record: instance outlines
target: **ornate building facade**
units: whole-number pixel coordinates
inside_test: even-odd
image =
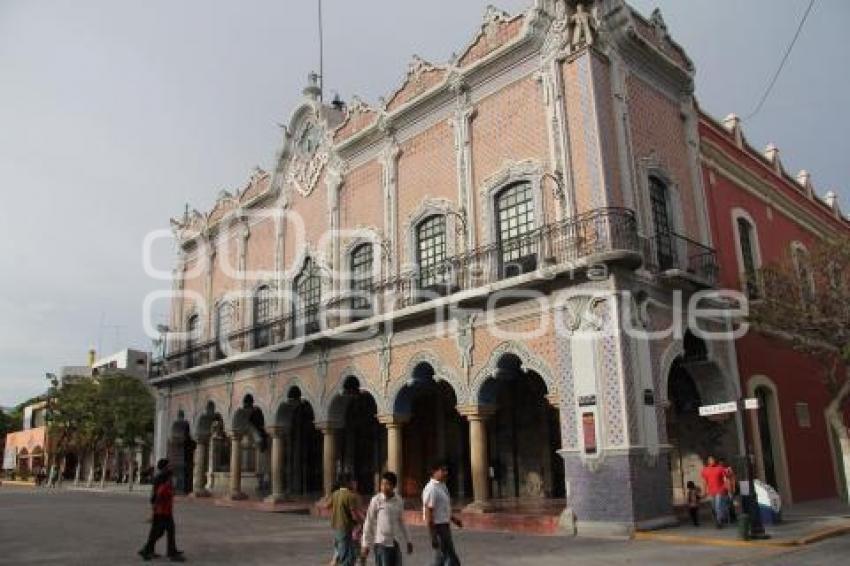
[[[648,20],[620,0],[538,0],[524,14],[512,15],[490,8],[471,44],[445,65],[414,58],[403,85],[374,107],[361,101],[323,105],[314,76],[287,125],[273,172],[259,171],[235,194],[223,193],[209,213],[191,212],[172,222],[181,252],[175,275],[168,350],[151,381],[158,388],[157,452],[176,461],[183,490],[229,497],[308,498],[328,492],[340,471],[353,472],[366,492],[385,468],[400,473],[404,496],[418,495],[433,459],[448,459],[453,474],[448,486],[470,513],[497,512],[511,501],[537,501],[558,511],[563,528],[581,533],[623,532],[672,522],[673,503],[693,471],[683,457],[671,459],[670,394],[681,382],[698,387],[702,402],[728,401],[740,395],[734,348],[724,316],[708,313],[691,324],[699,308],[712,305],[717,272],[701,166],[693,64],[671,37],[658,11]],[[713,426],[714,446],[738,454],[735,419]]]

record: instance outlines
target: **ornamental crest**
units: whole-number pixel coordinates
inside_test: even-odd
[[[294,149],[287,168],[286,181],[294,186],[302,196],[308,196],[314,189],[321,173],[328,161],[329,155],[324,138],[324,133],[318,125],[312,122],[308,121],[298,130],[294,139]]]

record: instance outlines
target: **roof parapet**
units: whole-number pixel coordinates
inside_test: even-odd
[[[730,113],[723,119],[722,124],[725,129],[733,135],[736,144],[739,148],[743,148],[743,139],[744,141],[741,125],[741,119],[736,114]]]
[[[804,170],[800,170],[796,177],[796,181],[805,191],[806,195],[809,199],[813,199],[815,193],[813,184],[811,180],[811,175],[807,170],[803,169]]]
[[[763,154],[766,159],[772,164],[774,169],[777,174],[782,175],[784,171],[780,158],[780,151],[778,147],[773,143],[769,143],[766,147]]]

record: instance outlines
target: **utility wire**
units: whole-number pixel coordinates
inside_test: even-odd
[[[811,0],[797,28],[792,40],[788,46],[780,63],[767,88],[755,109],[742,120],[747,121],[759,113],[769,96],[787,62],[794,47],[799,37],[811,11],[815,3],[815,0]]]

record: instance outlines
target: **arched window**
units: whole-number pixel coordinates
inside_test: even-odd
[[[497,224],[497,232],[500,249],[501,272],[505,276],[513,276],[532,271],[537,268],[537,253],[538,243],[532,234],[535,228],[535,213],[531,183],[526,182],[514,184],[504,189],[497,194],[495,204]]]
[[[233,330],[233,305],[229,302],[224,302],[218,306],[216,313],[216,322],[215,326],[216,332],[216,345],[217,357],[220,359],[227,355],[230,347],[229,341]]]
[[[809,254],[803,245],[796,242],[792,245],[792,255],[794,264],[800,284],[801,294],[801,299],[804,307],[811,306],[815,299],[815,285],[814,276],[811,270]]]
[[[313,260],[307,259],[301,272],[297,278],[295,284],[297,303],[295,311],[295,318],[296,328],[301,330],[302,334],[310,334],[318,331],[320,327],[319,322],[319,315],[321,300],[321,278],[318,268]]]
[[[444,215],[434,215],[424,219],[417,227],[417,260],[420,272],[419,281],[420,288],[430,288],[446,282],[446,270],[445,266],[446,256],[446,219]]]
[[[187,367],[191,368],[196,364],[197,358],[194,350],[197,345],[200,338],[200,318],[196,313],[188,318],[187,325],[186,351],[187,353]]]
[[[268,286],[262,286],[257,289],[253,299],[254,344],[255,348],[260,348],[268,346],[271,340],[271,329],[270,324],[271,320],[272,300],[271,292]]]
[[[673,268],[676,262],[673,233],[669,215],[669,190],[666,184],[658,178],[653,176],[649,180],[650,201],[656,251],[656,259],[661,270]]]
[[[350,270],[352,298],[351,302],[352,316],[355,320],[366,317],[371,309],[371,295],[373,264],[373,247],[371,243],[365,243],[357,246],[352,252],[350,258]]]
[[[758,284],[758,276],[756,260],[755,241],[755,231],[753,226],[750,221],[742,217],[737,217],[737,224],[740,249],[745,286],[747,294],[750,299],[758,299],[760,291]]]

